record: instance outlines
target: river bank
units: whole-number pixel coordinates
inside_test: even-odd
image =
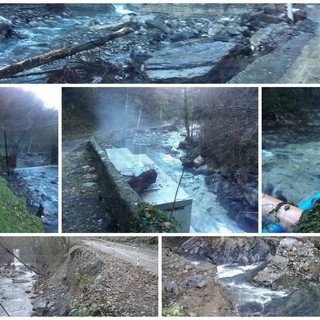
[[[179,238],[165,238],[163,244],[163,295],[165,303],[165,308],[172,306],[185,311],[185,315],[202,316],[210,316],[214,315],[223,316],[231,315],[246,316],[319,316],[320,311],[316,301],[320,293],[319,276],[318,278],[319,266],[315,261],[319,261],[320,256],[318,239],[310,238],[295,237],[281,238],[272,237],[256,238],[242,238],[238,237],[220,238],[181,237]],[[224,296],[229,305],[227,308],[221,309],[213,302],[218,301]],[[194,269],[202,269],[208,271],[200,276],[194,272]],[[207,293],[212,283],[220,290]],[[212,277],[208,270],[212,270]],[[211,306],[209,310],[206,305]]]
[[[25,199],[27,205],[32,214],[38,214],[44,225],[46,232],[58,232],[58,166],[41,166],[39,167],[20,168],[15,169],[15,173],[7,178],[10,189],[19,197]],[[39,211],[41,207],[42,205],[43,211]]]
[[[175,181],[178,183],[183,172],[183,177],[181,181],[181,186],[189,195],[193,199],[191,219],[191,227],[190,232],[218,233],[225,232],[230,233],[257,232],[258,224],[256,215],[252,212],[257,204],[257,195],[256,182],[252,183],[247,186],[248,197],[252,200],[252,205],[249,204],[242,188],[238,182],[225,173],[225,177],[221,174],[221,170],[216,170],[207,165],[203,159],[201,164],[195,164],[184,169],[187,151],[181,146],[185,138],[185,129],[181,126],[162,125],[150,128],[142,128],[138,130],[130,130],[125,139],[114,137],[115,142],[118,140],[122,142],[114,144],[114,147],[126,147],[136,154],[146,154],[163,170]],[[192,161],[200,156],[201,148],[196,148],[198,153],[192,155]]]
[[[306,5],[297,5],[296,21],[294,25],[289,24],[285,17],[281,17],[282,5],[232,4],[150,4],[114,5],[110,4],[100,5],[36,5],[32,4],[20,5],[1,5],[1,15],[12,24],[13,36],[1,39],[0,46],[3,52],[5,65],[12,63],[12,55],[18,60],[25,59],[76,43],[83,43],[124,27],[132,29],[129,34],[111,41],[101,48],[80,52],[66,63],[65,59],[56,61],[51,65],[39,66],[22,77],[3,79],[2,82],[101,83],[224,83],[228,81],[237,83],[237,75],[243,70],[241,83],[250,82],[245,69],[256,61],[280,49],[288,43],[285,63],[275,60],[270,60],[273,70],[278,70],[261,82],[273,83],[280,79],[283,73],[289,69],[304,45],[313,39],[318,23],[308,19],[308,13],[316,8]],[[256,68],[253,73],[262,73]],[[301,43],[295,46],[291,43]]]

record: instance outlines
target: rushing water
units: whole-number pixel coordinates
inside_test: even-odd
[[[263,265],[263,263],[258,263],[246,266],[239,265],[239,264],[234,263],[218,266],[218,278],[225,288],[225,291],[228,296],[235,304],[241,315],[251,315],[255,313],[264,314],[268,313],[270,311],[270,307],[276,305],[281,304],[286,296],[290,293],[284,290],[275,291],[268,288],[254,286],[251,281],[253,276]]]
[[[15,30],[20,36],[20,38],[14,37],[8,39],[0,38],[1,65],[11,64],[11,63],[40,55],[61,48],[69,46],[77,41],[76,37],[71,39],[69,34],[79,34],[80,36],[87,35],[85,39],[89,40],[96,37],[93,30],[95,25],[111,24],[115,21],[117,21],[124,15],[131,13],[133,12],[127,9],[125,5],[115,5],[115,12],[106,12],[95,10],[83,4],[83,7],[88,9],[69,15],[62,14],[51,17],[45,17],[22,28],[17,27]],[[108,60],[112,62],[112,59],[120,59],[118,54],[113,56],[108,56]],[[32,73],[41,71],[43,67],[32,68]],[[30,80],[43,82],[36,79],[30,76]],[[19,82],[19,77],[13,80],[15,83]],[[124,55],[121,59],[125,60],[128,57]],[[5,83],[11,80],[6,79]],[[23,78],[22,82],[26,82]]]
[[[15,170],[28,184],[33,196],[32,200],[34,205],[38,206],[41,204],[44,208],[44,215],[42,216],[42,220],[44,223],[47,232],[58,232],[58,166],[42,166],[40,167],[19,168]]]
[[[10,270],[4,266],[0,266],[0,299],[1,303],[10,316],[11,317],[30,316],[32,313],[32,309],[33,307],[31,302],[32,290],[33,284],[35,280],[35,274],[22,265],[16,258],[12,266],[11,264]],[[0,307],[0,317],[7,317],[6,312]],[[15,249],[14,253],[19,257],[19,249]]]
[[[313,196],[315,193],[320,191],[320,142],[308,142],[310,143],[296,144],[289,144],[282,148],[275,148],[263,151],[263,188],[265,192],[267,184],[272,184],[273,186],[272,196],[276,196],[279,192],[283,194],[288,201],[298,204]]]
[[[182,179],[181,186],[189,195],[193,201],[192,205],[191,226],[190,232],[205,233],[243,233],[244,231],[239,227],[235,221],[230,218],[227,212],[220,204],[216,195],[209,190],[206,184],[204,174],[195,175],[190,172],[185,172]],[[135,148],[131,148],[133,153],[145,153],[163,170],[175,181],[178,183],[182,174],[183,169],[182,164],[179,158],[183,155],[183,151],[178,149],[179,142],[181,141],[181,132],[175,131],[174,132],[162,133],[161,136],[161,143],[163,147],[169,150],[168,153],[155,151],[153,148],[148,148],[147,144],[144,146],[140,144]]]

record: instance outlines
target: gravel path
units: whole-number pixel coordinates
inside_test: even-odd
[[[100,251],[121,259],[130,263],[136,266],[141,266],[146,270],[158,275],[158,253],[151,250],[112,242],[92,239],[93,240],[84,240],[83,243],[89,246],[97,249]]]
[[[272,52],[257,59],[244,70],[234,77],[227,83],[315,83],[319,82],[320,67],[318,62],[320,55],[319,26],[315,33],[312,32],[312,26],[320,21],[320,5],[314,5],[308,7],[308,18],[311,21],[303,21],[298,29],[292,29],[292,38],[282,43]]]
[[[63,142],[62,166],[63,164],[62,175],[63,194],[62,205],[62,228],[63,232],[115,232],[107,225],[109,224],[107,210],[107,205],[103,198],[94,168],[86,151],[86,143],[89,138],[79,138]]]
[[[279,81],[281,83],[320,83],[320,67],[319,63],[320,59],[320,5],[309,5],[310,10],[309,17],[311,20],[316,22],[319,24],[317,29],[315,33],[315,37],[304,47],[301,53],[297,58],[295,62],[290,69],[283,76]]]

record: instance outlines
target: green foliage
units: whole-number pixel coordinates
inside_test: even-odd
[[[290,232],[303,233],[320,233],[320,203],[316,203],[311,209],[304,212],[303,213],[300,219],[296,225],[290,229]]]
[[[188,315],[184,309],[183,311],[183,307],[176,304],[171,304],[173,305],[163,308],[162,312],[162,316],[167,317],[173,317],[184,316],[188,316]]]
[[[99,306],[96,302],[96,297],[92,296],[93,295],[89,296],[86,294],[82,293],[82,294],[71,302],[70,306],[71,310],[69,314],[69,316],[81,316],[85,317],[94,316],[102,316]]]
[[[44,228],[41,219],[34,215],[30,213],[26,205],[25,201],[21,199],[16,197],[8,187],[6,180],[0,177],[0,233],[40,233],[44,232]]]
[[[262,93],[263,109],[263,120],[275,120],[278,124],[285,125],[294,121],[300,121],[305,118],[305,110],[312,107],[318,103],[320,96],[320,92],[319,88],[264,88]]]
[[[149,203],[141,203],[137,205],[138,209],[138,214],[131,223],[131,232],[145,233],[160,232],[169,233],[174,232],[178,232],[179,224],[175,218],[170,218],[169,214],[157,208],[153,205]]]

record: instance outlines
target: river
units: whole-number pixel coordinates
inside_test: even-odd
[[[271,305],[273,309],[277,305],[283,303],[285,298],[290,293],[283,290],[275,291],[270,288],[258,287],[253,285],[252,281],[252,277],[263,267],[264,263],[259,262],[251,265],[243,266],[236,263],[222,265],[218,266],[218,276],[219,280],[225,288],[225,292],[230,299],[236,304],[238,312],[242,315],[251,315],[257,313],[264,315],[270,311]]]
[[[13,29],[18,33],[19,37],[14,36],[8,39],[0,39],[1,65],[9,64],[56,50],[76,43],[80,41],[86,41],[95,38],[94,25],[98,26],[106,23],[111,24],[130,12],[124,5],[115,5],[115,12],[104,12],[104,10],[94,10],[94,8],[83,4],[81,8],[74,9],[71,5],[71,13],[62,13],[58,14],[53,12],[41,17],[41,15],[23,27]],[[7,79],[0,81],[6,83],[10,82],[17,83],[26,83],[25,78]],[[43,78],[37,75],[28,77],[29,81],[35,83],[43,83]],[[106,53],[109,61],[114,63],[119,60],[119,55],[116,54],[110,55]],[[32,73],[42,72],[44,69],[43,65],[32,69]],[[121,55],[121,62],[129,58],[129,53]],[[18,9],[22,11],[21,15],[28,11],[28,4],[22,9]],[[56,68],[62,67],[64,63],[56,62]],[[145,17],[151,17],[148,13]],[[20,15],[17,11],[15,15]]]
[[[276,196],[281,192],[288,202],[292,202],[298,205],[314,195],[315,193],[320,191],[320,142],[308,142],[310,143],[289,144],[280,148],[273,148],[263,151],[263,161],[262,172],[263,191],[267,192],[267,185],[271,184],[273,188],[271,196]]]
[[[47,232],[58,232],[58,167],[53,165],[49,165],[47,166],[29,167],[23,168],[19,168],[15,169],[15,172],[18,173],[21,178],[26,181],[31,191],[32,196],[31,205],[37,207],[41,204],[44,208],[44,213],[41,218],[44,224],[45,228]]]
[[[244,232],[228,214],[227,210],[222,206],[214,193],[210,191],[205,181],[205,174],[199,174],[195,175],[192,171],[186,171],[183,176],[181,183],[182,188],[189,194],[193,201],[192,205],[191,226],[190,233],[242,233]],[[138,141],[132,145],[128,146],[132,152],[137,154],[142,153],[146,154],[163,170],[175,181],[178,183],[183,171],[182,162],[178,159],[184,154],[184,150],[178,149],[179,142],[182,140],[181,131],[175,131],[171,132],[161,132],[161,141],[141,144],[139,135]]]
[[[320,286],[318,283],[309,281],[298,277],[293,277],[285,276],[280,279],[277,290],[270,288],[256,286],[252,279],[265,265],[264,261],[255,264],[244,266],[235,263],[218,266],[218,279],[223,286],[225,294],[236,304],[238,312],[243,316],[261,315],[264,316],[319,316],[320,312],[319,300],[320,294]]]
[[[0,266],[0,299],[1,303],[7,312],[11,317],[23,317],[31,316],[33,306],[31,302],[31,298],[34,294],[32,292],[33,285],[35,281],[35,274],[22,265],[20,262],[15,259],[13,264],[8,268],[4,265]],[[0,306],[0,317],[6,317],[8,316],[4,310]]]

